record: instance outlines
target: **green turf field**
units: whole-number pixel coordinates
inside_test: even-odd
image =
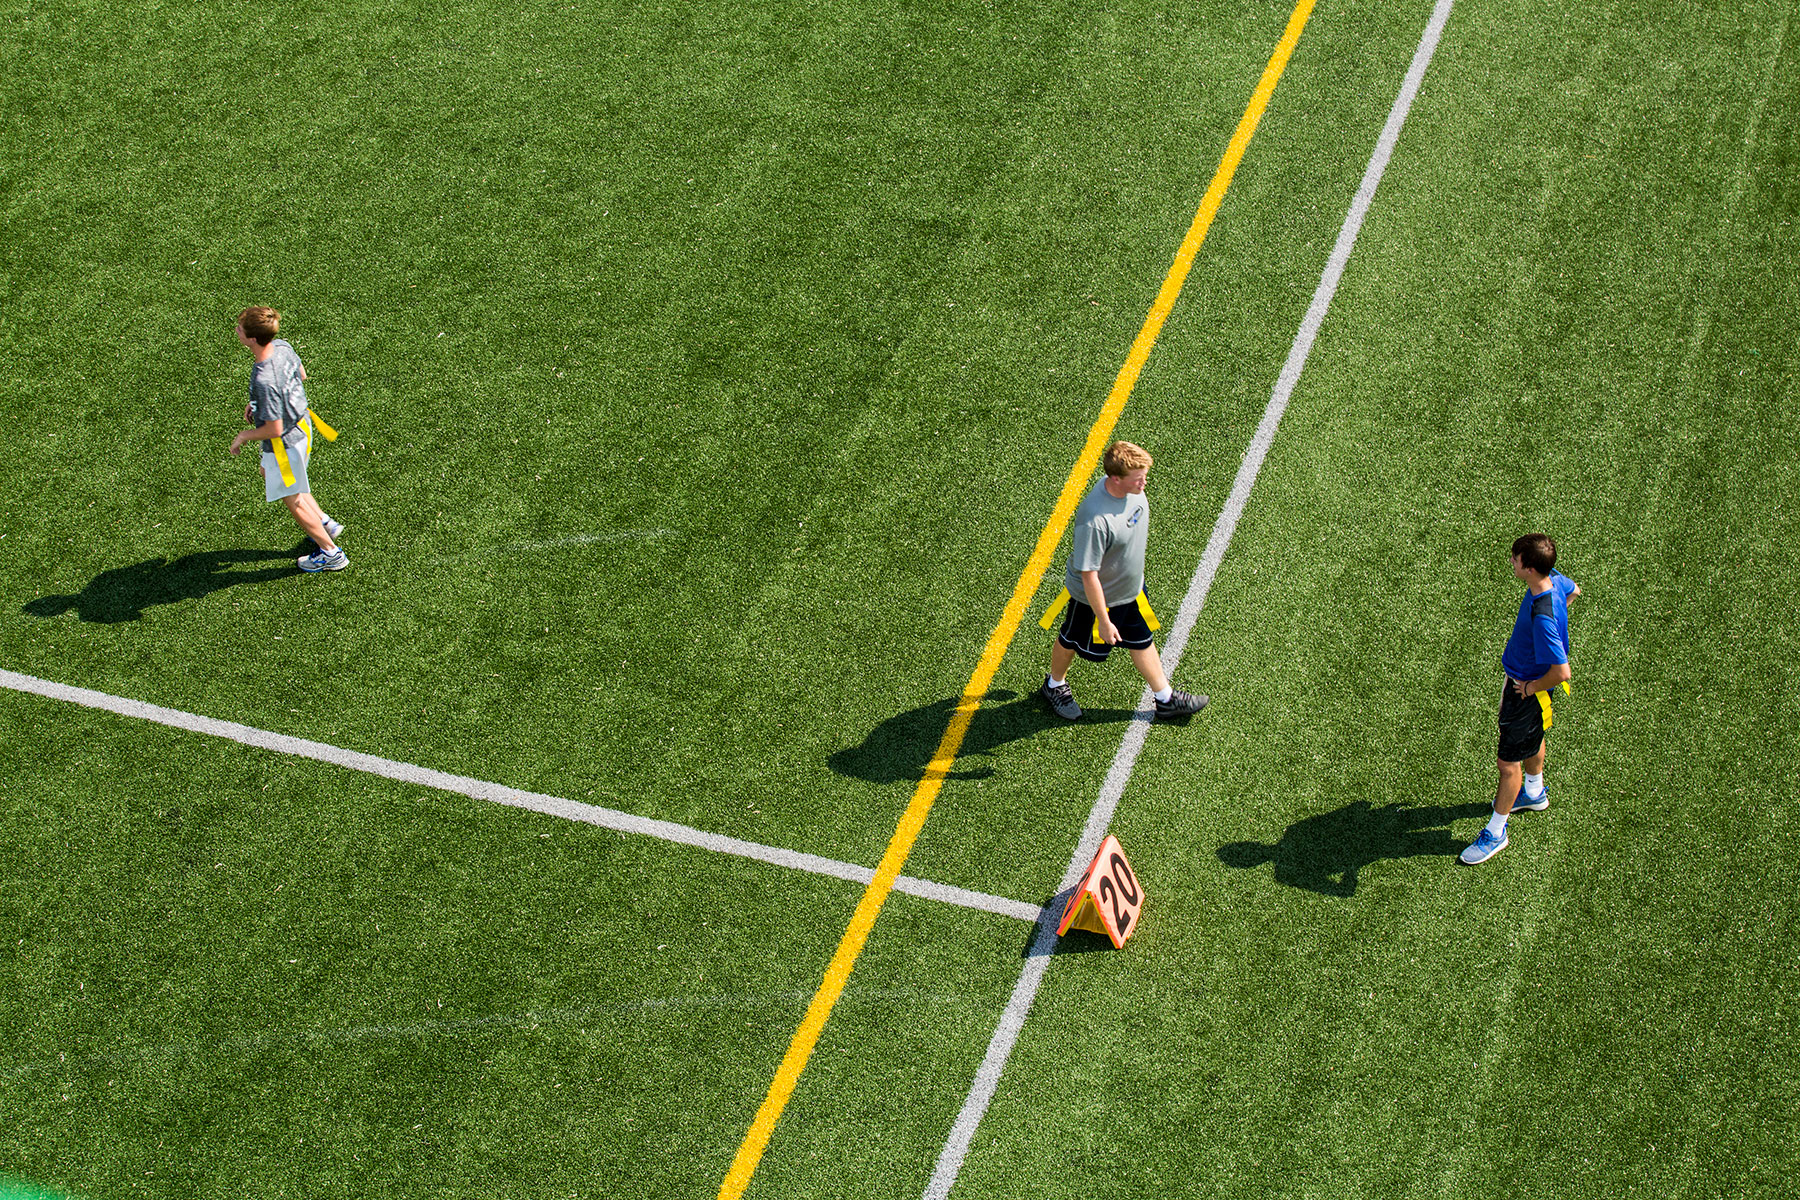
[[[764,3],[259,6],[0,2],[0,669],[868,869],[890,843],[1292,11],[1287,4]],[[1112,825],[1148,890],[1142,930],[1121,952],[1075,934],[1053,961],[954,1186],[958,1198],[1794,1195],[1800,1059],[1798,630],[1800,3],[1458,1],[1175,680],[1213,698],[1186,727],[1152,727]],[[854,882],[556,817],[0,687],[0,1176],[33,1197],[713,1197],[720,1188],[864,891]],[[1431,4],[1319,0],[1116,431],[1154,452],[1149,585],[1167,622],[1189,584],[1419,41]],[[1029,922],[900,892],[889,898],[744,1194],[853,1200],[921,1197],[1026,960]],[[1037,703],[1060,551],[903,869],[908,876],[1036,906],[1054,894],[1140,694],[1128,665],[1076,669],[1087,722],[1058,724]],[[1505,550],[1532,529],[1552,531],[1576,580],[1574,686],[1551,733],[1551,809],[1514,818],[1511,848],[1480,869],[1455,863],[1492,799],[1497,660],[1519,599]],[[275,305],[339,441],[315,451],[315,493],[347,525],[348,572],[301,576],[295,526],[226,447],[240,425],[250,362],[231,329],[244,305]]]

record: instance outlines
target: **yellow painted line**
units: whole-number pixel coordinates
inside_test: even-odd
[[[1119,417],[1183,285],[1235,173],[1314,6],[1314,0],[1299,0],[1237,127],[1171,267],[1010,598],[953,713],[947,729],[857,907],[719,1191],[720,1200],[736,1200],[743,1195],[863,947],[959,751],[982,697],[986,694],[1073,513],[1087,489]]]

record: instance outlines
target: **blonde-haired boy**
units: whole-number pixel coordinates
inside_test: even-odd
[[[312,431],[304,385],[307,374],[293,346],[278,337],[280,313],[266,306],[251,306],[239,313],[236,328],[237,339],[252,353],[254,361],[244,419],[255,427],[238,433],[229,450],[235,456],[251,440],[263,441],[261,468],[267,501],[280,500],[318,549],[296,560],[301,570],[309,572],[343,570],[348,564],[347,554],[335,543],[344,526],[323,512],[312,495],[308,476]]]
[[[1038,693],[1058,716],[1074,721],[1082,715],[1065,675],[1077,656],[1096,662],[1105,661],[1113,645],[1123,645],[1153,693],[1156,718],[1166,720],[1190,716],[1205,707],[1208,697],[1175,690],[1165,675],[1154,641],[1144,581],[1144,558],[1150,511],[1144,494],[1153,457],[1134,443],[1115,441],[1103,454],[1104,477],[1091,489],[1076,510],[1065,582],[1071,598],[1051,654],[1050,671]]]

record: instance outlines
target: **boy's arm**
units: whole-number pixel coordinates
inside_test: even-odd
[[[1529,697],[1540,692],[1546,692],[1558,684],[1570,680],[1573,676],[1568,662],[1556,664],[1542,676],[1532,681],[1514,681],[1515,690],[1523,697]]]
[[[230,447],[230,453],[234,455],[239,454],[243,446],[251,440],[271,440],[282,436],[282,422],[280,418],[275,418],[251,429],[243,431],[236,435]]]
[[[1085,603],[1095,612],[1100,637],[1107,645],[1118,644],[1119,635],[1109,616],[1109,611],[1099,579],[1099,570],[1084,570],[1079,572],[1083,587]]]
[[[1567,604],[1572,603],[1575,598],[1582,593],[1578,583],[1562,572],[1553,569],[1552,575],[1561,578],[1569,585],[1569,593],[1565,602]]]

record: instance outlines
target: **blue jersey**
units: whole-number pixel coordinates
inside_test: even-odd
[[[1569,645],[1567,600],[1575,588],[1572,581],[1553,570],[1550,589],[1540,595],[1534,595],[1528,590],[1522,599],[1514,628],[1502,656],[1503,669],[1510,678],[1527,681],[1540,678],[1555,666],[1569,662]]]
[[[1568,623],[1568,603],[1576,588],[1574,581],[1553,569],[1550,578],[1553,588],[1558,598],[1557,611],[1559,622],[1559,630],[1566,655],[1572,657],[1573,650]]]

